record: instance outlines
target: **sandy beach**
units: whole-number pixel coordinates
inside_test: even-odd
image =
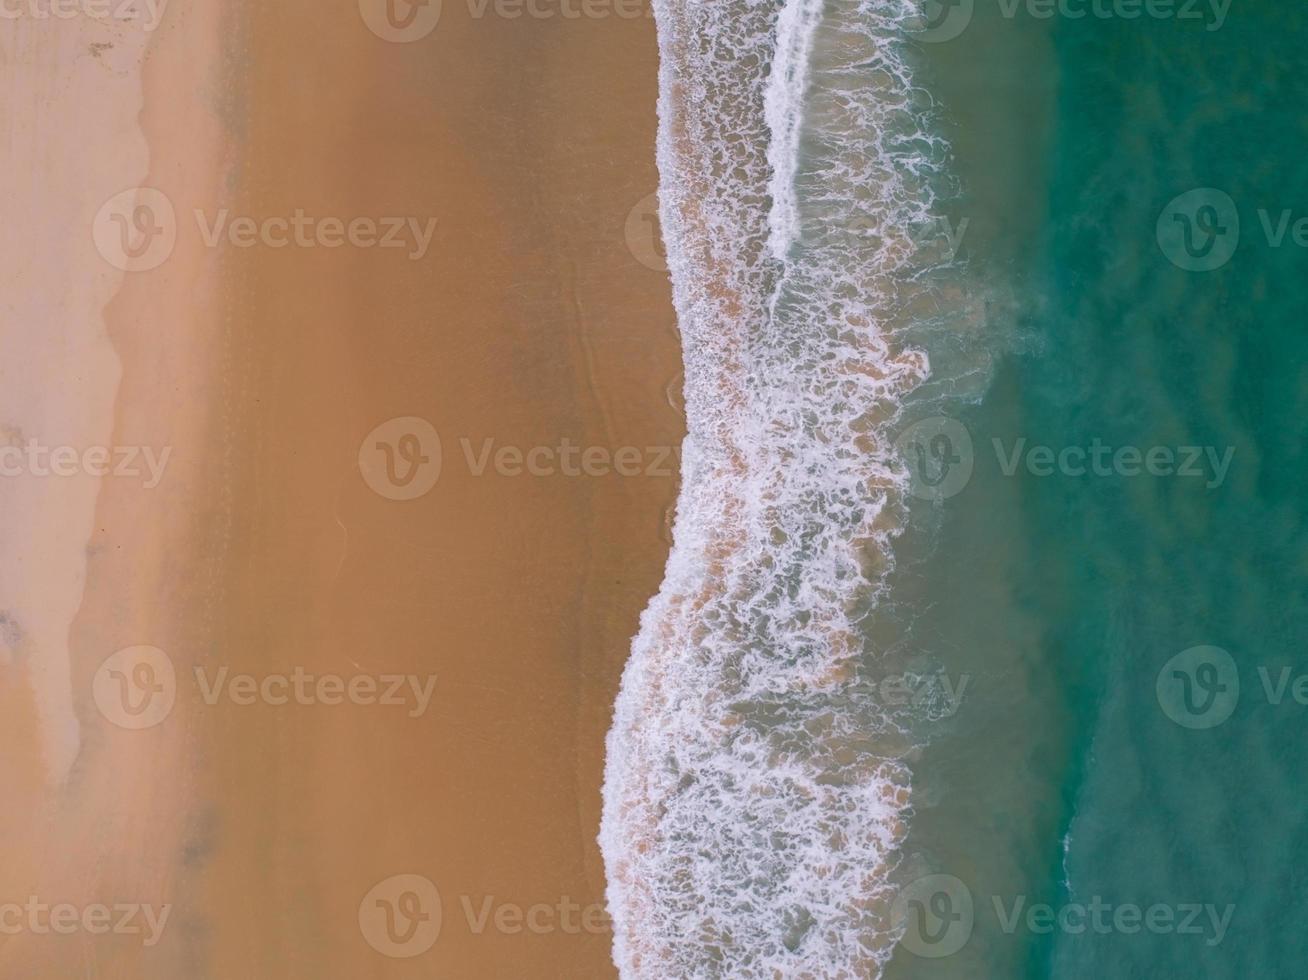
[[[0,921],[0,976],[123,977],[613,977],[597,836],[604,735],[637,616],[661,579],[682,423],[676,400],[680,356],[667,283],[637,207],[653,192],[656,60],[652,21],[645,17],[504,17],[493,8],[445,4],[430,32],[404,43],[378,36],[374,9],[171,0],[156,29],[77,19],[14,25],[4,67],[33,131],[15,125],[7,155],[41,154],[23,178],[40,202],[22,215],[33,234],[7,240],[11,289],[31,302],[4,329],[8,443],[170,449],[161,477],[21,475],[6,479],[0,727],[11,746],[0,901],[23,909]],[[138,186],[158,189],[171,206],[175,245],[158,266],[122,271],[104,257],[102,204]],[[123,927],[100,928],[97,906],[139,906]],[[152,243],[136,196],[117,213]],[[33,237],[50,253],[17,265]]]

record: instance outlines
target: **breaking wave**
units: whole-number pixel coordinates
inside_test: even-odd
[[[908,816],[910,779],[904,726],[870,693],[878,655],[865,641],[867,621],[883,594],[895,537],[905,524],[908,477],[891,448],[906,396],[929,377],[928,353],[905,339],[921,321],[931,278],[948,260],[932,230],[941,189],[949,185],[946,145],[932,133],[931,103],[910,71],[908,31],[918,12],[912,0],[654,0],[661,56],[659,114],[660,213],[684,349],[687,433],[672,550],[661,589],[641,618],[609,732],[601,840],[615,931],[615,959],[624,978],[852,978],[878,975],[897,937],[889,915],[890,877]]]

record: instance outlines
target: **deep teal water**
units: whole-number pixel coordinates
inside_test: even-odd
[[[975,279],[1008,298],[992,311],[1008,336],[984,397],[944,408],[970,431],[975,469],[964,490],[939,503],[920,501],[916,529],[903,538],[892,593],[922,655],[972,680],[956,717],[930,725],[928,744],[915,766],[915,810],[901,880],[942,873],[962,881],[974,905],[966,943],[946,957],[922,956],[901,944],[889,977],[1294,978],[1308,975],[1308,707],[1294,699],[1293,682],[1308,669],[1308,248],[1268,233],[1308,215],[1308,6],[1267,0],[1235,0],[1220,29],[1169,18],[1011,20],[982,9],[968,33],[923,55],[934,68],[966,192],[957,206],[974,220],[965,255]],[[1184,456],[1197,446],[1202,476],[1141,472],[1131,457],[1107,476],[1004,463],[1019,441],[1057,451],[1100,444]],[[1046,903],[1064,922],[1028,921],[1025,910]],[[1217,262],[1234,246],[1228,261],[1206,272],[1175,264]],[[1193,647],[1220,647],[1186,661],[1168,663]],[[1098,926],[1077,908],[1102,904]]]

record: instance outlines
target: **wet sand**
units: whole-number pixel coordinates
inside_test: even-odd
[[[121,373],[114,404],[114,443],[173,446],[167,478],[154,490],[106,478],[99,487],[82,603],[71,631],[70,703],[82,726],[70,778],[11,762],[25,847],[4,864],[2,901],[170,903],[172,912],[155,946],[130,935],[0,936],[0,973],[111,977],[612,977],[608,932],[598,916],[604,885],[596,841],[604,733],[636,618],[661,577],[682,421],[668,394],[680,367],[666,275],[641,263],[623,239],[629,211],[652,190],[656,52],[650,19],[508,19],[447,2],[431,35],[409,45],[384,42],[368,30],[353,5],[225,3],[219,12],[174,0],[149,49],[141,127],[150,152],[147,184],[168,193],[178,212],[178,248],[158,270],[128,274],[105,314]],[[364,247],[204,245],[196,207],[210,228],[224,207],[229,217],[408,218],[433,231],[428,249]],[[163,649],[176,673],[176,705],[159,725],[133,732],[108,722],[89,695],[108,654],[142,643]],[[313,704],[239,703],[230,688],[206,704],[207,685],[232,675],[406,676],[429,685],[430,702],[332,704],[319,687]],[[441,438],[440,479],[417,500],[389,500],[361,478],[357,457],[366,436],[389,418],[426,418]],[[425,877],[441,895],[440,935],[425,949],[403,944],[405,921],[381,938],[360,911],[373,887],[399,874]],[[567,475],[557,455],[533,457],[546,475],[517,474],[513,456],[475,473],[485,447],[560,447],[562,440],[598,451],[592,474],[626,446],[629,475]],[[13,745],[34,743],[32,677],[6,667],[3,730]],[[439,917],[426,892],[414,923]],[[384,884],[381,901],[415,912]]]

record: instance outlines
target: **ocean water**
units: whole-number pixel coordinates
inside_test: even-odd
[[[1305,959],[1301,848],[1308,830],[1302,739],[1308,719],[1305,638],[1308,347],[1302,323],[1308,252],[1304,171],[1306,10],[1268,1],[1157,4],[777,0],[715,3],[659,1],[661,215],[685,352],[688,432],[683,481],[666,581],[641,620],[609,738],[602,834],[618,965],[624,977],[1300,977]]]

